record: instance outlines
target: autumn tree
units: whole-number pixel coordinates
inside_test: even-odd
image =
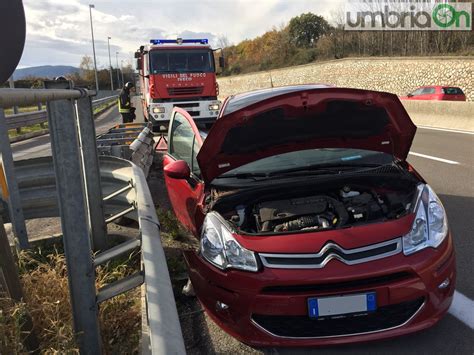
[[[89,84],[95,83],[95,78],[93,61],[91,57],[87,55],[84,55],[81,59],[80,65],[79,66],[81,73],[80,73],[83,80]]]
[[[289,33],[292,39],[297,46],[304,47],[309,47],[314,46],[318,39],[329,31],[330,27],[329,23],[321,16],[316,15],[312,13],[306,13],[299,16],[292,18],[289,23]]]

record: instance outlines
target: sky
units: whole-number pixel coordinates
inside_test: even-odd
[[[306,12],[313,12],[330,20],[332,12],[336,11],[343,6],[343,0],[160,0],[23,0],[27,25],[27,33],[25,47],[19,67],[26,67],[44,65],[67,65],[78,66],[83,55],[92,56],[92,47],[89,8],[89,3],[96,5],[92,12],[98,68],[107,67],[109,62],[107,42],[107,37],[111,37],[110,43],[112,62],[112,67],[117,65],[116,51],[118,53],[118,62],[131,63],[134,51],[153,38],[208,38],[215,47],[219,37],[225,36],[231,44],[236,44],[245,39],[250,39],[260,35],[271,29],[288,23],[291,18]]]

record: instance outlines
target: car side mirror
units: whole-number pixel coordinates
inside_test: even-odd
[[[408,93],[407,96],[408,97],[413,97],[414,95],[412,93]]]
[[[164,174],[169,177],[175,179],[186,179],[190,177],[191,172],[188,163],[183,160],[178,160],[167,164],[164,168]]]
[[[219,64],[220,68],[224,68],[225,66],[225,60],[223,56],[219,57]]]

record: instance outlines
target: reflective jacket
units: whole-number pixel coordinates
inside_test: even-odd
[[[131,106],[130,91],[125,89],[122,89],[119,96],[118,103],[119,113],[130,113],[131,111]]]

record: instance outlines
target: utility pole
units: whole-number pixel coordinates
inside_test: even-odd
[[[109,35],[108,40],[108,47],[109,61],[110,77],[111,87],[111,91],[114,91],[113,80],[112,68],[111,61],[110,45],[110,41],[111,37]]]
[[[119,70],[118,60],[118,56],[119,52],[116,52],[116,60],[117,76],[117,81],[119,89],[121,87],[120,82],[119,72],[120,68]],[[122,83],[122,87],[124,85],[123,81]]]
[[[122,85],[125,85],[123,70],[123,60],[121,60],[121,73]]]
[[[98,75],[97,68],[96,56],[95,47],[94,35],[92,17],[92,8],[96,8],[95,7],[94,3],[89,5],[90,15],[91,35],[92,36],[93,56],[94,61],[95,81],[96,93],[98,93],[99,89]]]

